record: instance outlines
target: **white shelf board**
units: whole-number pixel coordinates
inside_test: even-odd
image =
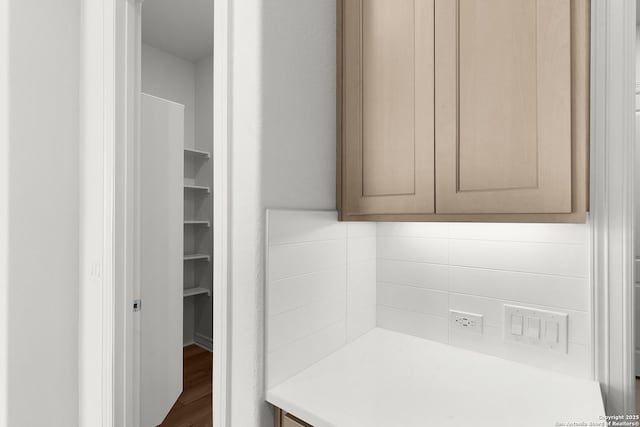
[[[184,261],[204,260],[209,261],[210,261],[210,256],[207,254],[185,254],[184,257]]]
[[[202,186],[186,184],[184,186],[185,191],[186,190],[203,191],[209,193],[210,193],[210,187],[206,186]]]
[[[207,288],[203,288],[197,287],[195,288],[190,288],[184,289],[184,294],[183,292],[184,297],[189,297],[198,295],[202,295],[207,294],[205,295],[210,296],[210,292]]]
[[[190,154],[208,159],[211,157],[209,152],[199,150],[188,148],[184,148],[184,153],[186,154]]]
[[[186,225],[192,225],[201,226],[210,227],[210,222],[207,220],[188,220],[183,222]]]

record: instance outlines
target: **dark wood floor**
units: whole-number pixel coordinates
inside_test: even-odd
[[[183,354],[183,391],[160,427],[212,427],[212,353],[195,345],[184,347]]]

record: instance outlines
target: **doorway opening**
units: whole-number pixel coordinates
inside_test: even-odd
[[[139,233],[139,283],[140,313],[137,331],[139,379],[139,414],[141,427],[164,426],[212,426],[213,275],[213,68],[214,0],[191,0],[178,2],[169,0],[145,0],[141,8],[140,67],[140,125],[137,180]]]

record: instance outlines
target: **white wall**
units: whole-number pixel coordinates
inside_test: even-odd
[[[213,151],[213,55],[201,59],[195,65],[195,148],[212,153]],[[212,297],[199,296],[191,299],[196,305],[194,312],[194,340],[202,345],[210,345],[213,339],[212,322]],[[209,185],[213,182],[213,160],[210,160],[201,165],[199,176]],[[196,232],[206,234],[202,239],[204,250],[208,253],[212,254],[212,228],[205,230],[201,228]],[[206,267],[208,272],[200,278],[199,285],[211,288],[213,279],[212,274],[213,263],[209,263]],[[202,209],[202,218],[208,218],[212,221],[212,203],[207,203]],[[213,196],[209,195],[207,200],[211,201]],[[185,306],[189,302],[185,301]]]
[[[9,264],[9,198],[10,194],[9,177],[10,134],[9,129],[9,46],[9,0],[0,0],[0,427],[6,427],[8,423],[7,405],[8,389],[8,326],[9,316],[8,309],[9,287],[9,274],[8,270]]]
[[[378,228],[377,254],[378,300],[377,322],[378,326],[533,365],[585,378],[592,378],[590,338],[590,288],[589,225],[579,224],[387,223],[379,223]],[[503,304],[514,304],[569,313],[568,355],[533,347],[503,341]],[[450,309],[484,315],[484,330],[482,336],[450,327],[448,319]]]
[[[266,388],[271,389],[374,328],[376,323],[376,223],[337,222],[337,211],[268,210],[267,218],[266,313]]]
[[[142,44],[142,91],[149,94],[185,105],[185,147],[195,148],[195,64],[165,52],[149,45]]]
[[[272,421],[271,411],[264,400],[263,323],[264,308],[263,289],[264,270],[263,261],[264,250],[263,239],[264,230],[261,185],[261,152],[263,143],[260,130],[262,122],[261,100],[260,95],[263,85],[261,81],[262,56],[261,52],[262,0],[247,0],[241,3],[235,3],[230,23],[232,46],[229,58],[231,62],[230,97],[229,197],[228,218],[229,224],[228,283],[230,298],[228,309],[230,330],[228,352],[230,359],[228,364],[230,379],[228,398],[230,425],[251,427],[268,426]]]
[[[636,27],[636,82],[640,82],[640,25]],[[640,0],[638,0],[637,3],[637,10],[640,15]]]
[[[212,120],[213,114],[213,56],[209,56],[198,61],[195,65],[195,143],[195,147],[202,150],[212,152],[213,134],[213,124]]]
[[[635,292],[634,296],[635,326],[635,334],[634,338],[635,342],[635,375],[640,377],[640,174],[637,173],[635,183],[635,234],[634,239],[635,261]],[[635,112],[636,128],[636,165],[640,165],[640,66],[640,25],[636,29],[636,89],[635,102],[636,108]],[[640,0],[636,2],[638,14],[640,12]]]
[[[83,426],[99,423],[102,419],[101,407],[102,401],[102,338],[90,324],[102,331],[102,306],[104,243],[103,217],[104,213],[104,179],[103,181],[105,146],[103,131],[106,104],[104,91],[94,89],[104,87],[102,79],[98,80],[95,76],[103,76],[101,47],[105,44],[102,31],[91,31],[91,29],[101,29],[102,9],[97,4],[88,5],[83,8],[82,23],[82,62],[83,84],[81,92],[80,129],[81,140],[78,163],[79,167],[79,208],[81,213],[79,220],[79,303],[79,424]]]
[[[336,32],[336,12],[334,0],[315,1],[311,0],[271,0],[265,2],[263,22],[263,71],[262,112],[263,116],[262,135],[264,145],[262,155],[263,199],[265,206],[282,208],[335,209],[336,99],[336,64],[335,56]]]
[[[335,209],[335,0],[248,0],[234,5],[232,21],[232,88],[230,170],[230,235],[231,337],[231,370],[230,411],[232,426],[268,426],[272,424],[271,411],[264,399],[264,207]]]
[[[2,388],[8,388],[8,395],[0,406],[0,425],[14,427],[78,425],[78,152],[80,2],[76,0],[23,2],[3,0],[0,4],[0,28],[0,77],[1,91],[0,126],[2,130],[0,202],[1,279],[2,289],[2,328],[8,328],[1,332]],[[5,86],[7,66],[9,70],[9,89]],[[7,126],[7,105],[10,113],[10,122]],[[9,32],[9,53],[5,50]]]

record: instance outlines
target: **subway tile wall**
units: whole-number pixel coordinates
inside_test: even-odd
[[[589,226],[582,224],[390,223],[378,223],[377,228],[377,326],[528,364],[585,378],[592,378],[590,339],[590,295]],[[503,304],[514,304],[567,313],[569,317],[568,354],[563,354],[503,340]],[[484,330],[482,335],[449,327],[449,309],[484,315]]]
[[[352,223],[339,223],[335,211],[290,211],[270,210],[267,219],[266,342],[267,366],[266,388],[273,387],[335,351],[376,326],[584,378],[592,378],[590,339],[589,225],[559,224]],[[564,354],[503,340],[503,304],[514,304],[567,313],[569,317],[568,353]],[[483,335],[449,327],[449,309],[481,314],[485,318]]]
[[[375,327],[376,321],[376,223],[339,223],[336,211],[304,211],[268,210],[267,215],[266,304],[266,389],[271,388],[308,367]]]

